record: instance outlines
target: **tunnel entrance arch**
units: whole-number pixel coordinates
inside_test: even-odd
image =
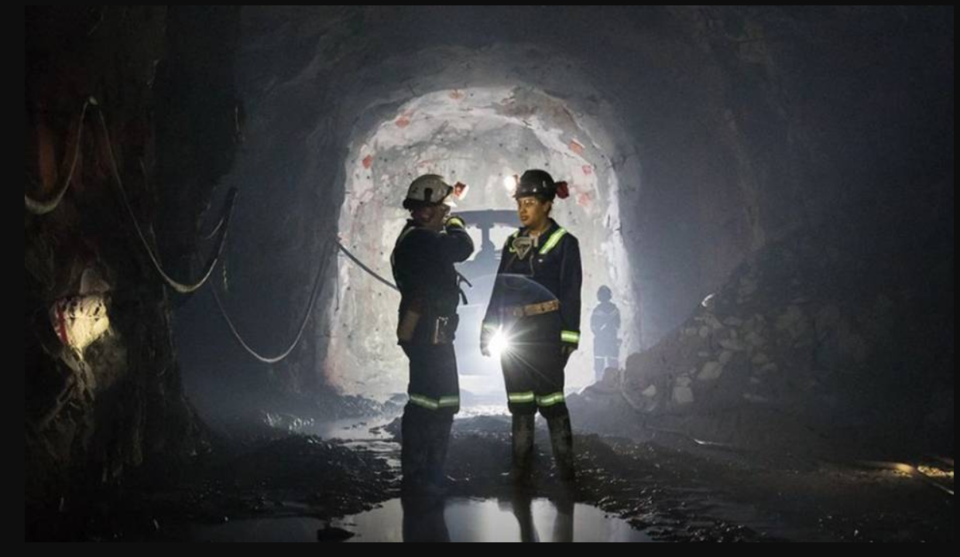
[[[419,174],[436,173],[471,186],[471,191],[456,210],[466,216],[477,250],[461,270],[476,283],[468,292],[469,304],[461,308],[462,323],[457,344],[463,390],[466,396],[502,393],[499,364],[478,354],[479,322],[485,309],[503,240],[518,226],[505,179],[528,168],[542,168],[571,183],[572,197],[555,203],[554,218],[582,240],[584,276],[582,328],[584,341],[568,366],[568,386],[581,387],[593,382],[592,336],[589,332],[590,312],[595,305],[597,288],[607,284],[617,292],[627,327],[634,307],[629,265],[619,229],[619,177],[593,133],[566,102],[527,85],[441,89],[408,99],[367,129],[358,131],[352,138],[344,169],[345,195],[339,218],[339,236],[344,245],[383,276],[390,276],[389,255],[408,214],[400,207],[409,182]],[[331,341],[326,368],[332,382],[348,394],[383,395],[406,391],[407,363],[395,340],[397,295],[344,257],[338,267],[339,292],[331,314]]]

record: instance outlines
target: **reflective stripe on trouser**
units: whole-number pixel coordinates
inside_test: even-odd
[[[537,405],[542,408],[550,407],[565,402],[565,397],[563,392],[558,392],[543,396],[537,397]]]
[[[534,391],[529,391],[525,392],[520,392],[516,393],[512,392],[508,392],[508,402],[510,403],[517,404],[532,403],[536,402],[536,397]]]
[[[402,346],[410,361],[410,380],[408,390],[410,406],[437,412],[454,414],[458,412],[460,407],[459,385],[455,352],[452,344],[429,345],[415,344],[404,344]]]
[[[436,399],[422,395],[411,393],[409,397],[411,403],[430,410],[438,410],[442,408],[459,407],[460,403],[460,400],[459,396],[447,396]]]

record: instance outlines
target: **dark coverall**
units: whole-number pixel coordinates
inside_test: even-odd
[[[398,342],[410,360],[409,401],[404,410],[402,421],[402,469],[405,482],[439,482],[442,477],[452,421],[460,406],[458,373],[453,341],[458,322],[456,310],[461,294],[459,278],[453,264],[465,261],[473,251],[473,243],[460,217],[451,217],[442,232],[434,232],[409,221],[398,238],[391,259],[394,277],[401,294],[399,313]]]
[[[572,474],[572,439],[568,410],[564,398],[565,368],[570,352],[579,345],[582,273],[579,243],[577,239],[551,219],[548,230],[532,242],[526,229],[520,229],[509,238],[503,250],[496,283],[484,321],[484,342],[488,342],[495,330],[502,329],[509,339],[510,348],[500,356],[507,391],[508,407],[514,418],[514,465],[520,468],[528,468],[533,436],[533,418],[538,411],[547,419],[558,467],[563,475]],[[525,251],[524,242],[530,246]]]

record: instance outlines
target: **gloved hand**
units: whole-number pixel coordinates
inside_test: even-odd
[[[465,228],[466,224],[463,218],[457,215],[449,214],[446,218],[444,222],[445,229],[454,226]]]

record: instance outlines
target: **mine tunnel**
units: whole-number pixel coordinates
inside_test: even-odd
[[[953,7],[451,6],[28,6],[25,10],[26,58],[25,315],[26,541],[273,541],[340,542],[953,541],[954,364],[953,359]],[[395,255],[424,206],[447,212],[440,229],[415,232],[441,243],[457,237],[471,254],[443,264],[457,279],[455,335],[440,335],[440,317],[429,346],[457,359],[418,367],[401,334],[410,281],[397,281]],[[530,254],[530,269],[561,273],[563,291],[510,309],[520,322],[563,323],[560,339],[513,350],[549,364],[553,388],[521,393],[504,354],[489,354],[488,320],[509,266]],[[419,490],[408,461],[428,434],[406,421],[415,411],[431,418],[453,399],[457,406],[427,490]],[[442,372],[455,378],[454,391],[424,398],[411,375]],[[417,266],[411,280],[434,292],[450,287],[443,273]],[[520,221],[524,199],[547,211],[545,236]],[[532,451],[516,456],[527,402],[533,410]],[[562,402],[573,437],[555,436],[555,403]],[[440,181],[445,197],[413,187],[424,175]],[[530,187],[531,169],[551,177]],[[545,370],[521,358],[539,382]]]

